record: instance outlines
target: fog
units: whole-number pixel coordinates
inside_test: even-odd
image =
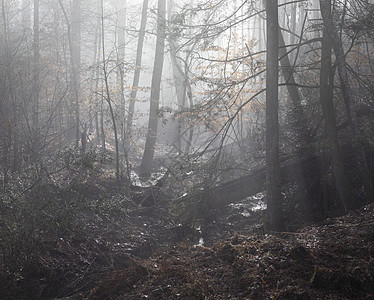
[[[369,261],[362,259],[371,255],[370,230],[374,197],[374,124],[374,46],[374,2],[365,0],[345,1],[315,0],[296,1],[276,0],[212,0],[208,1],[148,0],[1,0],[0,28],[0,299],[206,299],[308,298],[317,300],[328,287],[332,298],[348,293],[351,298],[371,297],[362,286],[373,287]],[[342,270],[338,263],[351,260],[360,251],[359,272],[353,267]],[[326,241],[333,237],[334,231],[339,232],[341,241],[331,246]],[[345,251],[334,264],[329,257],[343,247]]]

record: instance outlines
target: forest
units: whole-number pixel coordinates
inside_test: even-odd
[[[0,299],[41,300],[150,299],[374,299],[374,0],[1,0],[0,33]]]

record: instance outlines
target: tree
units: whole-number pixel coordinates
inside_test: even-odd
[[[108,104],[113,125],[115,144],[116,171],[116,178],[118,182],[119,180],[120,170],[119,163],[120,165],[119,156],[119,146],[117,126],[112,103],[110,90],[109,86],[109,82],[105,52],[105,41],[104,18],[104,5],[103,0],[101,0],[101,26],[102,34],[101,32],[102,40],[102,48],[103,64],[104,82],[105,86],[106,96],[105,98]]]
[[[190,124],[188,139],[183,139],[183,134],[188,130],[184,127],[185,119],[183,110],[188,106],[193,107],[192,87],[189,77],[191,56],[196,45],[200,41],[186,42],[188,43],[180,47],[180,40],[183,36],[185,30],[191,31],[191,27],[188,23],[189,17],[187,20],[188,13],[185,9],[177,12],[175,8],[176,8],[175,0],[168,0],[168,22],[169,26],[168,39],[170,50],[169,48],[173,72],[173,83],[175,87],[178,108],[175,114],[177,121],[177,130],[175,145],[178,152],[182,152],[182,141],[187,141],[184,150],[187,153],[190,149],[194,132],[193,125]]]
[[[125,143],[126,137],[126,130],[125,126],[126,122],[126,103],[124,93],[124,82],[125,78],[124,74],[126,46],[125,44],[126,34],[126,28],[127,7],[127,1],[126,0],[122,1],[119,1],[118,4],[117,26],[116,30],[117,38],[117,53],[116,57],[117,71],[116,77],[117,95],[117,100],[121,108],[121,113],[120,111],[121,119],[121,130],[122,142]],[[128,162],[127,154],[125,144],[123,144],[124,148],[124,153],[126,162]]]
[[[331,13],[330,0],[320,0],[320,6],[324,27],[328,36],[331,40],[332,46],[334,50],[339,77],[347,116],[353,135],[353,143],[356,150],[356,161],[360,172],[361,178],[365,191],[367,202],[372,202],[374,199],[374,193],[372,180],[366,159],[365,152],[361,143],[357,138],[360,136],[358,120],[354,104],[353,94],[351,88],[345,59],[345,55],[342,42],[336,29]],[[353,203],[345,203],[352,207]]]
[[[24,28],[24,29],[28,29],[30,27],[31,21],[30,10],[31,12],[30,4],[30,0],[22,0],[22,24]]]
[[[68,129],[68,139],[71,139],[74,135],[73,131],[75,128],[75,147],[78,148],[80,139],[80,106],[79,102],[80,88],[80,74],[79,74],[81,54],[80,55],[81,49],[80,45],[81,33],[81,4],[80,0],[74,0],[72,4],[71,23],[69,20],[67,13],[63,4],[62,0],[58,0],[64,16],[67,28],[67,36],[70,55],[71,81],[70,79],[71,88],[71,92],[72,96],[71,103],[74,107],[75,118],[75,122],[73,122],[73,118],[70,117],[67,123]],[[69,117],[71,113],[69,108]]]
[[[346,211],[347,205],[351,200],[352,195],[350,186],[344,171],[344,164],[342,157],[338,139],[338,132],[336,122],[335,110],[333,100],[334,71],[331,62],[332,42],[327,32],[327,28],[324,27],[323,32],[321,52],[320,86],[320,98],[321,106],[325,122],[325,127],[330,149],[330,154],[332,159],[332,163],[336,187],[342,206]],[[329,0],[327,9],[331,11],[331,1]]]
[[[73,0],[72,5],[72,14],[71,35],[71,39],[72,73],[74,94],[75,114],[75,144],[76,148],[78,148],[81,135],[80,134],[80,106],[79,102],[80,94],[80,75],[81,53],[81,0]]]
[[[1,141],[1,145],[3,149],[2,154],[2,161],[1,159],[2,167],[2,171],[4,175],[3,182],[4,188],[7,184],[8,180],[9,155],[11,144],[12,130],[10,124],[10,117],[9,119],[10,108],[7,100],[9,96],[9,85],[5,78],[5,73],[2,69],[2,77],[0,81],[0,113],[1,117],[0,123]],[[8,22],[6,12],[6,8],[4,0],[1,2],[2,20],[2,28],[3,34],[0,40],[0,45],[3,51],[2,59],[1,63],[6,67],[6,74],[9,70],[8,30]]]
[[[165,34],[165,30],[166,0],[158,0],[157,33],[155,56],[151,86],[150,105],[148,128],[145,148],[140,167],[140,175],[144,177],[150,176],[152,167],[155,148],[157,135],[158,121],[159,100],[160,94],[164,55]]]
[[[279,52],[281,69],[291,103],[291,126],[294,132],[296,141],[295,146],[295,155],[298,163],[293,172],[294,177],[299,179],[299,185],[300,195],[303,212],[305,218],[310,219],[312,215],[312,209],[311,205],[313,200],[311,196],[310,189],[306,180],[307,175],[309,171],[303,163],[302,165],[303,155],[305,158],[305,152],[312,153],[313,151],[310,145],[311,138],[310,138],[308,130],[307,118],[303,108],[299,91],[294,76],[294,66],[291,65],[289,56],[281,29],[279,28]]]
[[[100,128],[103,122],[99,122],[99,118],[100,102],[102,103],[102,98],[98,95],[99,85],[99,70],[98,66],[100,65],[101,47],[101,42],[102,38],[101,34],[102,32],[101,23],[101,19],[98,14],[96,18],[95,30],[94,39],[94,48],[93,59],[92,63],[93,67],[92,76],[93,80],[91,84],[91,88],[92,96],[94,104],[93,103],[94,109],[94,123],[96,139],[95,141],[97,145],[101,145],[102,151],[105,152],[105,136]],[[101,11],[101,1],[99,0],[96,3],[97,11]]]
[[[148,0],[143,0],[142,12],[141,23],[140,27],[136,53],[136,59],[134,75],[132,85],[130,97],[129,102],[129,110],[126,127],[125,144],[125,151],[128,155],[129,152],[130,142],[132,131],[134,115],[135,107],[135,103],[139,82],[141,69],[143,49],[145,34],[147,18],[148,4]]]
[[[33,50],[34,59],[33,78],[33,95],[32,118],[32,137],[34,147],[33,148],[33,154],[34,162],[36,163],[38,159],[40,143],[39,120],[39,96],[40,90],[39,75],[40,69],[39,69],[40,57],[39,46],[40,42],[39,23],[39,0],[34,0],[34,27]]]
[[[278,40],[278,0],[266,0],[266,15],[267,37],[266,60],[266,147],[266,180],[267,202],[267,208],[269,228],[273,230],[281,230],[283,221],[282,212],[282,201],[280,179],[279,141],[278,101],[278,49],[279,45]]]
[[[186,105],[187,79],[182,67],[180,55],[179,51],[178,38],[178,30],[176,27],[177,23],[183,22],[183,18],[175,13],[175,5],[173,0],[168,0],[168,13],[169,27],[170,29],[168,41],[169,41],[171,62],[172,63],[174,83],[176,91],[177,100],[178,108],[178,112],[184,109]],[[179,116],[177,122],[177,128],[176,145],[178,152],[182,152],[182,140],[183,120],[182,116]]]

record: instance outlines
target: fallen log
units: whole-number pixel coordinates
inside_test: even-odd
[[[244,176],[221,184],[211,189],[210,193],[207,193],[204,200],[209,207],[219,208],[229,204],[237,202],[247,197],[252,196],[260,192],[263,192],[266,188],[265,184],[266,182],[266,167],[262,167]],[[297,162],[291,161],[286,161],[281,164],[281,184],[284,185],[301,180],[301,178],[295,178],[294,174],[299,172],[295,172],[296,168],[300,168],[300,164]],[[311,170],[306,179],[306,182],[312,182],[314,177],[319,176],[318,157],[311,157],[301,161],[305,168]],[[315,166],[312,169],[311,166]]]
[[[226,182],[220,183],[215,186],[197,193],[184,196],[177,199],[179,203],[187,202],[193,200],[204,204],[209,208],[221,208],[231,203],[237,202],[243,199],[257,194],[257,193],[265,191],[266,173],[266,167],[262,166],[243,176]],[[318,201],[320,191],[319,187],[321,178],[320,177],[322,172],[324,174],[329,167],[329,163],[321,166],[321,154],[307,157],[300,162],[294,157],[289,158],[281,163],[281,186],[299,182],[303,178],[299,178],[300,174],[300,168],[307,170],[307,174],[303,174],[305,182],[307,186],[308,192],[315,201]],[[160,190],[165,180],[161,180],[160,186],[154,186],[154,188],[147,191],[141,202],[143,206],[151,206],[158,202],[166,194],[154,192]],[[343,153],[345,162],[347,162],[346,170],[355,173],[351,165],[354,149],[350,145],[345,145]],[[374,156],[373,151],[368,151],[366,155]],[[326,169],[321,172],[321,168]]]
[[[220,208],[231,203],[237,202],[245,198],[256,194],[265,190],[266,174],[266,168],[262,166],[239,178],[221,183],[216,186],[206,190],[204,190],[196,194],[190,194],[176,199],[180,203],[187,202],[193,199],[198,201],[202,201],[210,208]],[[151,206],[157,203],[165,195],[161,190],[166,179],[169,173],[167,172],[160,181],[161,182],[151,187],[146,188],[136,202],[142,206]],[[293,162],[291,158],[281,164],[281,184],[284,185],[298,180],[298,178],[294,178],[293,174],[296,174],[295,169],[300,167],[300,163]],[[318,166],[317,157],[312,157],[304,160],[302,163],[308,165],[313,164]],[[319,169],[317,168],[307,177],[315,177],[315,175],[319,174]]]
[[[245,198],[256,194],[265,190],[266,174],[265,167],[253,171],[249,174],[239,178],[225,182],[211,189],[206,195],[204,199],[209,207],[219,208],[231,203],[239,201]]]
[[[226,182],[220,184],[204,194],[205,199],[201,199],[211,208],[220,208],[232,203],[237,202],[247,197],[252,196],[260,192],[265,191],[266,173],[266,168],[263,166],[242,177]],[[322,157],[321,154],[304,158],[301,162],[296,159],[292,158],[281,163],[281,185],[284,186],[290,184],[299,182],[303,178],[299,178],[300,174],[300,169],[307,170],[307,174],[303,173],[304,178],[308,192],[314,201],[318,201],[320,189],[321,174],[326,172],[330,168],[328,164],[321,166],[321,161]],[[349,145],[345,145],[343,149],[344,159],[346,163],[345,169],[352,175],[356,172],[353,159],[355,150]],[[188,195],[178,200],[182,201],[188,200],[191,196]],[[367,156],[374,157],[374,152],[369,150]],[[324,170],[320,171],[322,167]]]

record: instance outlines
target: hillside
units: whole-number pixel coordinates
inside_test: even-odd
[[[260,225],[262,210],[248,208],[251,203],[242,202],[235,206],[229,206],[223,211],[217,211],[195,229],[173,223],[168,217],[166,203],[160,203],[156,206],[148,208],[136,207],[125,199],[121,200],[108,181],[103,187],[96,187],[96,193],[113,193],[110,205],[93,196],[73,209],[70,224],[58,224],[61,228],[45,227],[47,223],[39,223],[41,230],[37,230],[38,224],[34,224],[34,233],[30,241],[20,236],[9,237],[8,247],[14,247],[4,261],[5,268],[1,271],[0,299],[224,299],[372,299],[374,295],[374,205],[369,205],[340,217],[328,219],[319,224],[311,225],[294,232],[272,233],[265,234]],[[59,194],[53,191],[55,203],[65,203],[75,195],[72,190],[70,195],[64,191],[65,202],[57,201]],[[4,248],[7,237],[4,230],[2,237]],[[83,190],[94,190],[87,182]],[[59,211],[55,204],[50,213]],[[21,230],[16,228],[14,232],[21,234]],[[45,189],[42,194],[47,197]]]

